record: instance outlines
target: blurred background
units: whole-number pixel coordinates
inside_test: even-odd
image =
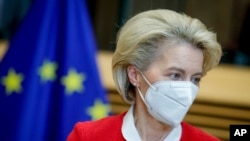
[[[231,124],[250,124],[250,46],[248,42],[250,38],[250,0],[161,0],[87,0],[87,5],[98,49],[98,60],[101,76],[108,93],[109,101],[110,99],[112,113],[117,114],[127,110],[129,105],[123,102],[116,90],[112,79],[111,68],[111,62],[112,54],[115,49],[117,32],[121,26],[125,23],[128,18],[138,13],[146,10],[163,8],[185,13],[195,18],[199,19],[211,30],[217,33],[218,41],[222,45],[224,53],[219,66],[215,69],[208,73],[208,77],[205,77],[202,83],[200,93],[185,119],[188,122],[224,140],[229,140],[229,128]],[[12,38],[34,1],[32,0],[0,0],[0,61],[8,47],[8,43]]]
[[[151,9],[165,8],[174,10],[179,12],[183,12],[193,17],[200,19],[210,29],[216,32],[220,43],[222,44],[224,51],[224,55],[221,63],[227,63],[241,65],[250,65],[249,57],[250,55],[250,48],[247,42],[250,35],[249,34],[250,12],[249,7],[250,0],[202,0],[204,1],[196,0],[104,0],[88,0],[88,6],[99,49],[104,50],[113,51],[115,47],[116,33],[118,30],[127,19],[133,15],[139,12]],[[0,0],[0,40],[6,40],[10,39],[16,30],[32,4],[34,0]]]

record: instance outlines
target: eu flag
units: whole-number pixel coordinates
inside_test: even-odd
[[[66,140],[67,136],[77,121],[94,120],[108,115],[110,110],[106,92],[101,82],[96,61],[96,46],[85,0],[35,0],[27,15],[20,26],[14,37],[11,39],[9,49],[5,56],[0,64],[0,140],[7,141],[62,141]]]

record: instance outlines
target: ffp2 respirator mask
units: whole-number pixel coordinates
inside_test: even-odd
[[[150,86],[146,92],[145,97],[146,98],[144,98],[142,93],[138,87],[137,87],[139,94],[141,98],[144,102],[147,107],[149,113],[156,119],[160,121],[173,127],[177,127],[183,119],[193,102],[198,92],[198,87],[191,82],[189,81],[159,81],[153,84],[150,84],[146,77],[141,73],[144,79],[148,84]]]

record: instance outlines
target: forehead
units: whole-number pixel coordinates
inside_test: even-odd
[[[158,53],[156,61],[151,64],[152,67],[155,67],[161,69],[165,69],[171,67],[176,67],[192,72],[197,71],[202,72],[203,62],[203,54],[202,50],[189,44],[184,42],[180,43],[174,44],[163,43],[159,45]]]

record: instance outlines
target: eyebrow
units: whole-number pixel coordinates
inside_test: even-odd
[[[187,72],[183,69],[178,67],[171,67],[166,70],[175,70],[180,72],[184,74]],[[191,76],[198,75],[204,76],[203,75],[203,73],[202,72],[198,72],[194,74]]]

